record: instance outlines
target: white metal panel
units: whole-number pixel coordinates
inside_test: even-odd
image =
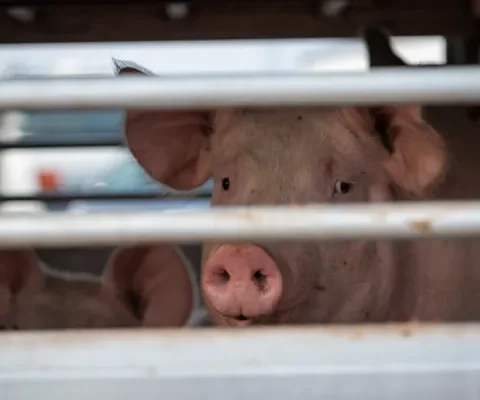
[[[367,50],[364,41],[360,39],[356,41],[346,41],[341,39],[329,52],[314,50],[303,55],[297,62],[302,69],[311,69],[318,72],[337,71],[349,71],[360,70],[367,71],[370,69],[367,54]],[[390,37],[391,45],[406,62],[410,64],[446,64],[446,49],[445,38],[441,36],[414,36],[412,37]]]
[[[375,399],[427,399],[478,400],[480,396],[480,327],[476,325],[413,325],[400,326],[312,327],[301,328],[232,330],[208,329],[167,331],[153,330],[127,331],[100,331],[53,333],[20,333],[0,335],[0,383],[2,400],[39,398],[81,400],[89,399],[142,400],[174,399],[179,400],[195,399],[304,400],[335,399],[344,400]]]
[[[457,66],[441,68],[380,68],[370,72],[352,72],[321,74],[262,74],[184,76],[156,77],[132,76],[119,78],[87,78],[8,80],[0,81],[0,108],[20,109],[81,108],[160,108],[175,109],[250,106],[337,105],[359,105],[425,103],[439,104],[468,103],[480,100],[480,67]]]
[[[411,202],[397,203],[342,205],[283,206],[217,207],[210,209],[193,209],[136,213],[126,212],[83,214],[64,213],[27,215],[17,214],[5,214],[0,217],[0,248],[4,248],[28,245],[36,247],[54,247],[162,242],[187,243],[209,240],[221,241],[238,240],[268,240],[335,239],[380,238],[385,239],[439,237],[460,237],[480,234],[480,202],[432,202],[418,203]]]
[[[80,69],[85,74],[112,73],[111,57],[135,60],[160,74],[222,73],[243,72],[267,72],[293,70],[297,69],[295,60],[305,52],[314,50],[318,54],[329,54],[332,47],[340,47],[349,50],[362,42],[360,38],[343,38],[339,39],[322,38],[321,39],[286,39],[224,40],[211,40],[143,42],[63,43],[0,44],[0,71],[10,75],[30,73],[52,73],[55,68],[58,73],[58,65],[63,64],[65,59],[77,61],[71,70],[62,69],[61,74],[75,73]]]

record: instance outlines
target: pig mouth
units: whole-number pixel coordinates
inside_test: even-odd
[[[252,317],[247,316],[243,314],[235,315],[236,316],[228,315],[220,314],[220,315],[224,322],[226,326],[237,328],[252,326],[258,326],[275,324],[276,319],[271,315],[264,315]]]
[[[252,325],[254,321],[253,320],[253,319],[247,317],[241,314],[237,316],[232,318],[233,317],[228,318],[229,322],[230,322],[231,326],[236,327],[244,327]]]
[[[259,317],[250,317],[246,315],[242,314],[233,315],[223,314],[216,314],[223,320],[223,325],[235,328],[240,327],[245,327],[253,325],[257,325],[259,322]]]

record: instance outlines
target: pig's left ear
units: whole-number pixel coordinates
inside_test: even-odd
[[[104,274],[104,289],[119,299],[141,321],[143,326],[156,327],[176,327],[184,325],[187,321],[192,311],[194,304],[193,287],[194,283],[190,275],[188,266],[175,246],[164,244],[149,246],[139,246],[117,249],[111,256]]]
[[[447,168],[448,156],[445,143],[442,137],[433,127],[423,120],[421,107],[413,106],[385,107],[371,110],[376,126],[376,130],[389,153],[384,165],[386,171],[392,182],[402,188],[415,197],[425,196],[442,178]]]

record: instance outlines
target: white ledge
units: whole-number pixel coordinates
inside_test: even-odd
[[[400,325],[336,327],[274,328],[235,330],[209,329],[164,331],[158,330],[125,331],[119,330],[49,333],[0,333],[0,384],[2,388],[2,400],[17,400],[21,398],[66,398],[70,400],[101,399],[136,399],[155,400],[163,398],[188,399],[246,399],[259,400],[264,398],[315,400],[323,398],[349,399],[407,399],[459,399],[478,400],[480,393],[480,325],[423,325]]]

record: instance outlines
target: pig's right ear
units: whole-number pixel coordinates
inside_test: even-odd
[[[146,171],[156,180],[177,190],[190,190],[202,184],[209,179],[211,170],[210,154],[211,112],[202,111],[127,110],[125,125],[126,140],[133,155]],[[152,72],[132,62],[113,60],[116,74],[120,76],[130,74],[154,75]]]
[[[0,252],[0,321],[8,316],[13,299],[18,295],[23,293],[34,292],[40,289],[43,285],[43,273],[40,268],[36,253],[32,250],[5,250]]]
[[[367,52],[370,68],[396,66],[409,66],[403,60],[393,49],[391,45],[390,36],[387,30],[377,27],[366,27],[360,32],[366,44]]]

